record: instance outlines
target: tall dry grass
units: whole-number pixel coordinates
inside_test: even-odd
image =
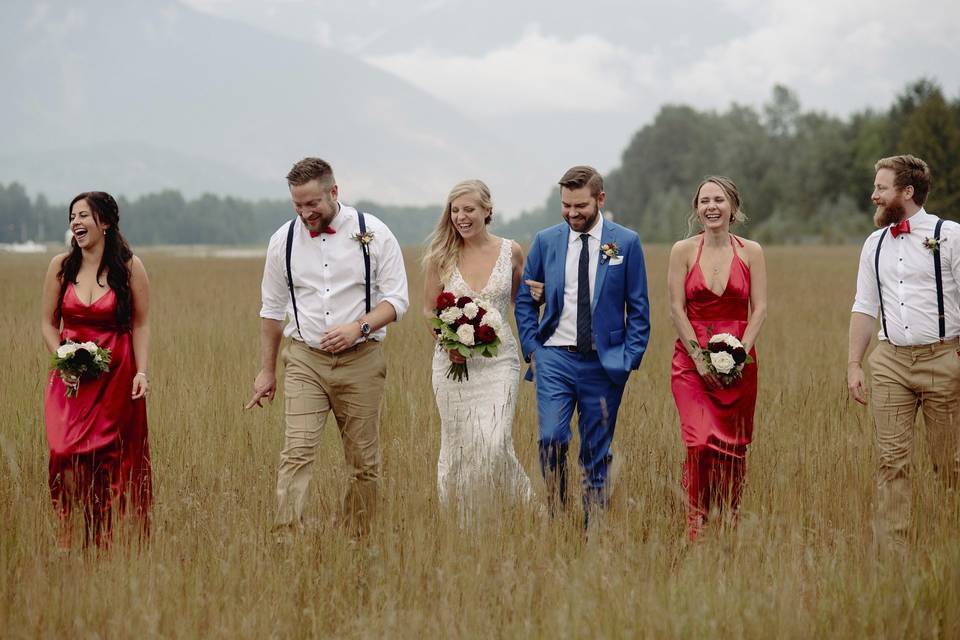
[[[871,551],[872,423],[866,411],[847,402],[845,388],[846,330],[858,253],[850,248],[769,249],[770,315],[760,339],[760,392],[740,528],[690,547],[685,541],[679,474],[683,451],[668,378],[674,338],[665,293],[666,247],[647,249],[653,319],[652,341],[641,368],[629,381],[614,444],[620,465],[614,505],[596,536],[583,540],[577,514],[549,522],[531,508],[503,508],[467,530],[438,508],[434,482],[440,431],[429,381],[431,344],[415,310],[391,329],[386,346],[390,371],[381,431],[384,464],[382,522],[367,543],[355,546],[332,521],[345,480],[337,429],[329,422],[318,460],[305,537],[291,547],[276,547],[268,533],[274,508],[274,472],[282,437],[282,402],[257,412],[241,412],[256,368],[260,261],[177,258],[143,253],[153,290],[150,424],[156,495],[152,541],[143,550],[117,545],[108,552],[57,553],[47,488],[42,399],[47,358],[37,330],[39,285],[49,256],[0,256],[0,326],[8,364],[0,369],[0,628],[4,637],[714,637],[960,637],[960,500],[936,482],[925,456],[917,456],[916,544],[903,562],[878,562]],[[521,461],[538,483],[534,389],[523,383],[513,434]],[[412,310],[420,307],[420,275],[410,272]]]

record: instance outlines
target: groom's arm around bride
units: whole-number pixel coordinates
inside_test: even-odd
[[[533,365],[526,378],[536,380],[540,458],[551,510],[566,503],[566,450],[572,437],[570,425],[574,410],[578,410],[581,448],[579,457],[584,473],[584,501],[588,518],[591,506],[607,504],[607,475],[612,456],[610,449],[623,390],[630,372],[639,367],[648,342],[650,329],[645,266],[638,234],[605,218],[601,211],[605,198],[602,176],[592,167],[582,166],[570,168],[560,181],[563,222],[538,233],[531,246],[514,309],[524,358]]]

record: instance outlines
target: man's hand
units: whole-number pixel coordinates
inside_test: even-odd
[[[338,326],[327,332],[322,338],[319,344],[319,348],[324,351],[331,353],[337,353],[354,345],[362,334],[359,322],[354,322]]]
[[[274,371],[262,370],[256,376],[253,387],[253,395],[249,402],[244,406],[245,411],[255,406],[262,407],[261,401],[265,398],[272,403],[276,390],[276,376]]]
[[[867,391],[863,369],[859,363],[852,362],[848,364],[848,390],[851,397],[857,402],[863,405],[867,405]]]
[[[524,283],[528,286],[530,293],[532,299],[539,304],[543,301],[544,284],[545,283],[533,280],[524,280]]]

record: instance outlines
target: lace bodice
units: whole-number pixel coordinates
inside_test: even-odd
[[[450,291],[459,297],[465,295],[486,303],[497,309],[503,318],[505,323],[509,317],[512,289],[512,241],[505,238],[501,240],[500,252],[487,282],[480,291],[474,291],[463,278],[458,266],[454,267],[449,280],[444,289]],[[501,336],[502,343],[512,345],[514,341],[509,325],[505,325],[506,329]]]

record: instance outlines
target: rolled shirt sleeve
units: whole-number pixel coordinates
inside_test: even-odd
[[[403,257],[398,241],[387,226],[378,220],[380,229],[376,231],[381,237],[377,260],[378,265],[375,284],[380,296],[380,301],[387,301],[395,310],[397,322],[401,319],[409,307],[408,285]]]
[[[268,246],[261,286],[262,307],[259,314],[261,318],[283,321],[286,317],[290,300],[285,271],[285,257],[282,251],[285,247],[285,241],[287,228],[285,224],[271,239]]]
[[[960,241],[960,226],[955,222],[945,220],[942,228],[941,239],[941,250],[943,254],[948,257],[948,263],[953,275],[954,280],[960,287],[960,250],[957,246]]]
[[[861,252],[857,278],[857,287],[852,312],[861,313],[874,318],[878,317],[880,304],[879,293],[877,289],[877,276],[874,262],[876,247],[879,236],[876,232],[867,238]]]

